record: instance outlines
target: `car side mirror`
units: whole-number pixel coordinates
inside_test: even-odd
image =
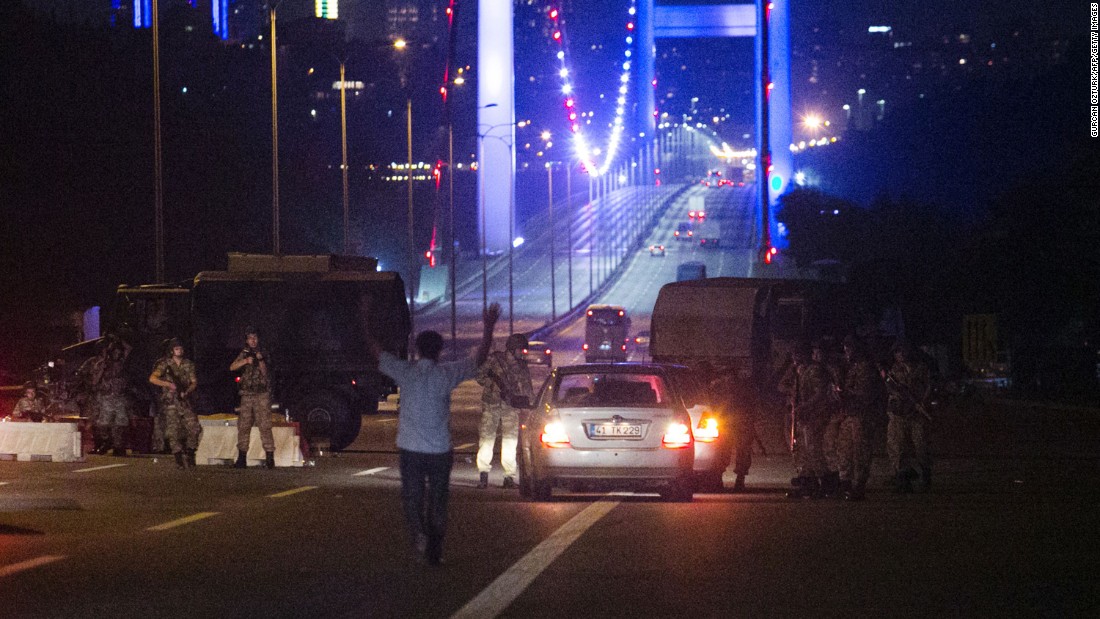
[[[521,409],[529,409],[534,407],[530,400],[527,396],[513,396],[511,399],[510,404],[512,408]]]

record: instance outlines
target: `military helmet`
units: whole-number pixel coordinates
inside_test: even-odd
[[[170,354],[172,351],[172,349],[178,346],[182,347],[183,345],[182,341],[177,337],[172,337],[164,341],[164,348],[165,352]]]
[[[520,350],[528,347],[529,342],[526,336],[519,333],[511,334],[506,341],[505,348],[509,351]]]
[[[36,382],[32,381],[28,381],[24,383],[23,388],[24,391],[31,389],[37,390],[37,386]]]
[[[244,333],[246,337],[250,335],[254,335],[259,336],[259,331],[256,326],[249,324],[244,329]]]

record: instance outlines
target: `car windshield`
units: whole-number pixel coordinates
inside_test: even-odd
[[[560,377],[555,389],[554,404],[560,406],[589,407],[633,407],[652,408],[667,407],[670,399],[670,394],[663,377],[657,374],[587,373],[583,374],[565,374]]]

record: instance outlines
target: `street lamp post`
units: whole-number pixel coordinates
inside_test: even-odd
[[[159,21],[158,0],[152,0],[152,31],[154,110],[154,184],[155,216],[155,281],[162,284],[166,279],[164,258],[165,248],[163,210],[163,172],[161,122],[161,100],[159,46]]]
[[[549,218],[550,240],[550,268],[551,290],[551,322],[556,321],[556,304],[555,261],[555,247],[554,238],[555,234],[554,221],[553,198],[552,162],[547,162],[546,167],[548,175],[548,204]]]
[[[407,57],[403,59],[400,80],[402,89],[406,90],[406,127],[407,149],[407,203],[408,251],[411,258],[411,269],[409,287],[409,294],[410,334],[415,334],[415,299],[416,287],[415,283],[419,275],[418,270],[419,258],[415,246],[414,223],[414,207],[412,169],[412,114],[411,95],[408,91],[408,71],[407,67],[408,61]],[[400,52],[407,50],[407,42],[400,38],[394,41],[394,48]]]
[[[351,254],[350,243],[349,218],[349,182],[348,177],[349,173],[347,151],[346,83],[345,60],[340,60],[340,94],[341,116],[342,190],[343,222],[343,252],[346,256]]]
[[[571,235],[573,218],[572,215],[571,202],[572,196],[571,191],[572,161],[568,159],[566,167],[566,191],[567,251],[568,293],[568,307],[571,311],[573,307],[573,284],[572,261],[573,248]]]
[[[276,28],[276,2],[269,6],[270,23],[271,75],[272,121],[272,188],[273,254],[277,256],[281,254],[280,244],[279,217],[279,168],[278,145],[278,109],[277,86],[277,51]]]

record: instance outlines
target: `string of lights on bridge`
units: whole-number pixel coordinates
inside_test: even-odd
[[[626,109],[626,98],[632,74],[632,48],[634,41],[635,17],[637,10],[635,3],[631,0],[625,25],[625,47],[616,100],[615,117],[609,125],[610,133],[605,148],[593,147],[583,128],[591,125],[594,112],[583,112],[578,102],[575,85],[571,77],[574,73],[570,67],[570,59],[567,51],[565,25],[560,7],[554,3],[548,7],[546,13],[552,28],[552,38],[558,45],[556,57],[559,62],[558,74],[561,81],[561,91],[565,113],[573,136],[574,148],[583,168],[593,176],[607,173],[616,158],[624,129],[624,117]],[[603,164],[597,164],[597,160],[603,154]],[[588,120],[583,120],[587,114]]]

